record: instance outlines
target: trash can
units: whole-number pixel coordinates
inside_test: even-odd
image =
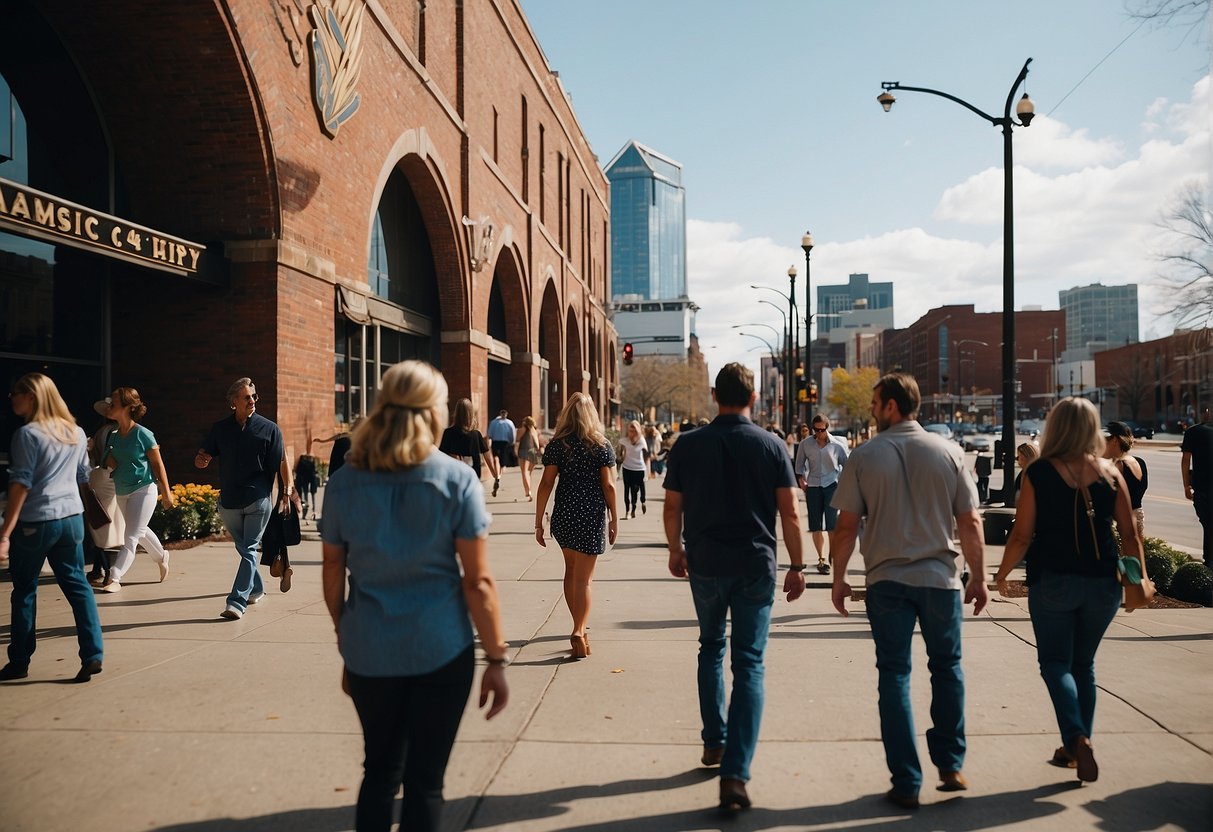
[[[983,516],[984,541],[986,545],[1005,546],[1014,522],[1015,508],[989,508],[984,511]]]

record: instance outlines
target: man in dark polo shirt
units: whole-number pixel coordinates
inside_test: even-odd
[[[249,604],[256,604],[264,595],[264,585],[258,570],[258,557],[261,539],[270,518],[274,480],[281,473],[285,498],[295,490],[281,432],[276,424],[255,412],[258,398],[254,383],[247,377],[236,380],[228,389],[227,396],[233,414],[213,424],[195,459],[196,468],[205,469],[216,456],[220,465],[220,516],[241,558],[233,586],[220,617],[231,620],[240,619]]]
[[[1203,530],[1202,548],[1204,564],[1213,570],[1213,421],[1209,408],[1204,408],[1202,415],[1202,423],[1185,430],[1181,446],[1181,475],[1185,498],[1192,500],[1195,511]]]
[[[784,442],[750,422],[749,411],[755,399],[752,371],[733,362],[720,369],[713,392],[720,414],[711,424],[683,433],[668,455],[663,518],[669,550],[669,571],[676,577],[689,577],[699,625],[698,689],[702,723],[703,765],[720,765],[720,807],[726,810],[750,807],[746,786],[759,732],[763,706],[764,655],[776,585],[776,511],[780,516],[791,565],[782,586],[790,602],[801,596],[805,588],[801,533],[796,510],[796,481]],[[732,618],[731,659],[733,686],[726,716],[723,665],[727,616]]]

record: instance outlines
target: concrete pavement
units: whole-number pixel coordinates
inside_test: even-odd
[[[916,643],[914,701],[926,781],[918,813],[899,811],[879,799],[889,786],[878,729],[874,656],[862,603],[844,620],[829,604],[827,581],[809,572],[810,590],[796,603],[777,599],[768,654],[766,711],[750,789],[756,808],[727,819],[715,813],[716,780],[698,765],[700,746],[695,683],[696,627],[689,589],[666,573],[659,486],[649,480],[649,513],[622,522],[619,543],[598,562],[591,619],[592,657],[570,661],[559,549],[537,547],[531,535],[533,505],[522,500],[518,474],[510,470],[499,497],[487,499],[494,517],[489,549],[515,662],[508,670],[511,705],[490,723],[476,711],[474,691],[447,774],[449,830],[763,830],[844,829],[1200,830],[1213,828],[1213,609],[1118,613],[1096,661],[1100,689],[1095,740],[1101,780],[1086,786],[1045,762],[1059,742],[1047,694],[1037,670],[1025,600],[998,601],[964,624],[970,791],[958,794],[936,793],[922,735],[928,725],[929,686],[922,646]],[[156,584],[156,566],[142,553],[120,594],[97,596],[106,639],[104,672],[85,685],[64,684],[79,667],[70,610],[50,578],[39,591],[40,642],[27,679],[0,686],[0,830],[205,830],[334,832],[351,829],[361,770],[361,734],[353,708],[338,686],[340,663],[320,588],[320,545],[310,534],[293,552],[295,588],[284,596],[262,569],[272,591],[238,623],[218,620],[237,562],[230,545],[210,544],[174,553],[168,580]],[[0,622],[7,637],[10,612],[5,604]],[[991,572],[1002,551],[986,551]]]

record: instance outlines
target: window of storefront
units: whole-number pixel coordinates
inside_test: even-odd
[[[50,27],[24,2],[6,6],[4,24],[0,31],[0,178],[100,210],[110,210],[111,166],[108,145],[92,102],[74,66]],[[90,404],[107,390],[108,299],[110,266],[105,258],[74,248],[0,231],[0,373],[7,390],[19,376],[35,370],[52,377],[85,430],[91,430],[96,419]],[[10,437],[20,422],[6,406],[0,420],[0,477],[5,470]]]
[[[420,208],[406,178],[397,171],[390,176],[372,226],[368,257],[368,286],[372,296],[363,298],[344,291],[335,326],[335,418],[344,424],[369,411],[382,373],[393,364],[406,359],[424,360],[440,367],[439,312],[436,278],[431,247]]]

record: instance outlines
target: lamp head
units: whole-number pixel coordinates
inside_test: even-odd
[[[794,280],[797,275],[797,270],[795,264],[788,267],[787,273],[789,278]]]
[[[801,247],[806,252],[806,256],[810,252],[814,245],[814,241],[810,232],[806,231],[802,238]]]
[[[1016,114],[1023,126],[1028,127],[1035,115],[1035,106],[1026,92],[1022,97],[1016,106]]]
[[[886,89],[876,98],[883,108],[885,112],[889,112],[896,100],[894,96]]]

